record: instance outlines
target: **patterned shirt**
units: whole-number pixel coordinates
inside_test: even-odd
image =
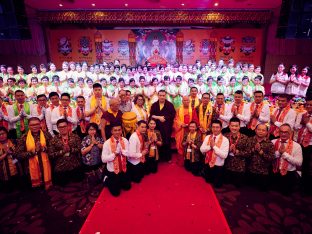
[[[248,146],[250,154],[250,162],[248,168],[248,169],[251,173],[263,175],[268,175],[273,161],[275,157],[274,146],[272,142],[270,140],[266,139],[260,142],[260,146],[263,153],[260,150],[260,153],[254,149],[255,146],[258,142],[256,138],[257,137],[254,137],[249,139],[249,146]]]
[[[246,159],[249,155],[248,146],[248,139],[249,139],[246,135],[242,134],[240,134],[240,138],[238,140],[237,137],[233,138],[230,133],[226,133],[224,136],[228,138],[230,143],[230,148],[232,144],[236,144],[236,150],[238,150],[238,153],[232,154],[229,150],[229,155],[226,160],[225,164],[225,168],[230,171],[237,172],[245,172],[246,168]]]
[[[81,141],[78,135],[71,133],[69,135],[68,144],[70,148],[70,153],[66,154],[63,149],[64,148],[64,144],[63,142],[60,134],[55,136],[52,140],[50,145],[48,147],[48,154],[50,158],[54,160],[54,171],[57,172],[61,172],[70,171],[80,167],[81,163]]]
[[[82,160],[83,164],[90,166],[92,166],[97,165],[102,163],[101,156],[102,149],[101,149],[96,145],[94,145],[90,151],[87,154],[83,155],[82,156]],[[84,137],[82,141],[82,150],[83,150],[91,145],[91,138],[88,134],[88,136]],[[101,144],[105,143],[101,137],[96,137],[95,140]]]

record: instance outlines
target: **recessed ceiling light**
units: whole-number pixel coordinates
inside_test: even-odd
[[[95,3],[90,4],[94,7],[95,5]]]
[[[125,3],[125,7],[128,7],[128,5],[129,4]]]
[[[182,3],[181,6],[184,6],[186,4]]]
[[[63,7],[63,4],[59,4],[60,7]]]
[[[215,5],[214,6],[216,7],[220,4],[217,2],[213,4]]]

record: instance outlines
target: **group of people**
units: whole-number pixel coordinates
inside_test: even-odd
[[[50,78],[48,74],[44,74],[42,85],[44,92],[27,95],[27,90],[13,87],[10,83],[14,78],[8,76],[2,80],[10,88],[1,90],[0,113],[0,178],[4,187],[15,185],[22,178],[22,184],[30,183],[32,187],[49,187],[53,184],[65,185],[70,181],[80,181],[85,177],[95,179],[99,183],[105,175],[105,183],[113,195],[118,196],[122,189],[129,190],[132,182],[139,183],[145,175],[157,172],[158,160],[171,161],[171,139],[175,139],[178,154],[184,158],[185,168],[198,176],[202,176],[216,187],[220,187],[225,180],[238,186],[242,184],[246,175],[252,183],[266,189],[269,181],[283,192],[288,194],[299,182],[299,174],[302,175],[303,188],[311,192],[312,163],[311,159],[312,137],[312,99],[307,97],[304,112],[297,113],[288,103],[293,94],[279,93],[276,103],[264,103],[264,90],[252,89],[251,95],[247,95],[242,86],[230,92],[216,88],[202,89],[199,85],[204,75],[210,74],[207,81],[214,72],[229,73],[232,67],[234,74],[237,68],[231,60],[227,66],[219,62],[202,66],[197,63],[192,66],[192,76],[188,77],[190,66],[166,67],[149,68],[141,66],[142,74],[139,67],[133,69],[115,64],[113,71],[115,75],[111,76],[111,65],[94,65],[94,74],[98,74],[104,67],[104,73],[108,67],[110,84],[106,78],[91,78],[92,73],[86,73],[90,78],[73,76],[81,70],[72,64],[63,63],[63,70],[51,76],[53,85],[49,86]],[[90,91],[87,96],[83,90],[74,94],[63,88],[72,83],[84,84],[86,79]],[[30,90],[33,86],[33,76],[18,77]],[[257,87],[255,80],[248,69],[248,85]],[[138,77],[120,77],[124,70],[129,76],[139,72]],[[223,75],[222,78],[231,88],[229,76]],[[212,77],[212,82],[218,82],[220,74]],[[232,102],[226,104],[225,99],[232,94]],[[177,93],[171,93],[171,87],[177,88]],[[208,83],[203,83],[205,87],[209,87]],[[169,76],[163,72],[171,72]]]
[[[23,90],[28,100],[35,102],[37,95],[43,94],[47,96],[52,92],[56,92],[60,95],[65,92],[70,94],[71,98],[75,101],[78,96],[82,96],[86,99],[92,96],[92,87],[94,83],[101,83],[103,90],[103,95],[108,98],[117,97],[120,90],[129,90],[133,99],[136,94],[142,94],[146,100],[146,106],[157,99],[157,91],[164,89],[167,91],[167,98],[177,109],[181,104],[181,100],[182,96],[187,96],[190,92],[190,87],[196,86],[198,90],[198,97],[200,100],[203,93],[210,93],[211,97],[215,98],[218,93],[223,93],[226,98],[233,99],[235,91],[239,90],[243,91],[244,99],[250,103],[253,99],[253,95],[254,91],[262,91],[265,95],[264,78],[261,72],[261,67],[252,64],[240,63],[234,63],[234,60],[230,60],[227,64],[222,60],[216,61],[209,60],[206,64],[202,64],[198,59],[194,65],[172,65],[168,64],[165,66],[160,65],[155,67],[138,65],[133,67],[122,64],[117,60],[112,63],[105,63],[88,66],[87,63],[63,62],[61,70],[59,72],[53,62],[48,65],[40,64],[39,68],[35,65],[31,65],[31,73],[25,74],[23,66],[18,65],[16,74],[12,66],[0,65],[0,96],[11,105],[14,101],[14,90]],[[271,76],[270,83],[272,84],[271,93],[275,95],[286,93],[293,96],[305,97],[310,83],[310,77],[307,75],[309,68],[305,67],[299,72],[298,68],[295,64],[290,67],[289,72],[285,71],[285,66],[280,63],[276,73]]]

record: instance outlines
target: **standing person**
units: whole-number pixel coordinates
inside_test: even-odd
[[[204,176],[206,182],[210,182],[217,188],[222,186],[223,182],[223,170],[224,162],[228,155],[229,151],[229,140],[221,134],[222,127],[222,123],[218,120],[214,120],[212,123],[212,134],[206,136],[199,150],[205,155]]]
[[[295,123],[296,117],[296,111],[292,109],[289,103],[288,102],[288,96],[285,94],[281,94],[278,98],[278,107],[274,109],[272,114],[270,115],[271,125],[270,132],[271,136],[269,137],[273,138],[277,138],[279,135],[279,128],[281,125],[286,123],[293,129]]]
[[[132,107],[131,112],[133,112],[137,115],[137,119],[138,121],[142,120],[147,121],[148,119],[148,115],[146,109],[144,108],[145,100],[142,94],[137,94],[134,98],[134,102],[133,100],[134,105]]]
[[[9,129],[9,118],[7,110],[7,106],[3,103],[3,100],[0,96],[0,127],[5,127],[8,131]]]
[[[8,140],[8,131],[5,127],[1,126],[0,129],[0,191],[4,190],[5,191],[10,191],[18,185],[18,172],[17,161],[14,154],[15,146],[9,138]]]
[[[48,107],[47,101],[47,97],[43,94],[39,94],[36,99],[38,104],[34,106],[36,107],[36,113],[35,115],[40,119],[41,123],[41,130],[46,131],[48,131],[46,121],[46,111]]]
[[[303,158],[301,146],[296,142],[292,141],[292,130],[289,124],[282,124],[279,128],[279,138],[272,140],[274,146],[275,154],[275,161],[273,167],[274,176],[273,174],[274,185],[285,195],[289,195],[293,190],[296,185],[299,181],[298,180],[297,167],[301,167]]]
[[[121,189],[125,190],[129,190],[131,187],[131,180],[128,172],[127,171],[127,158],[129,155],[129,143],[126,138],[122,137],[122,129],[121,125],[111,125],[111,137],[104,143],[103,147],[102,156],[101,156],[103,163],[107,163],[107,177],[106,184],[109,190],[113,196],[119,196]]]
[[[163,143],[162,144],[162,140],[161,135],[159,131],[155,129],[156,127],[156,122],[154,119],[150,119],[148,123],[147,135],[148,139],[149,149],[148,157],[146,159],[146,165],[147,171],[154,173],[156,173],[158,169],[159,151],[159,147],[161,147]]]
[[[285,67],[284,64],[280,63],[278,67],[278,71],[276,73],[272,75],[270,80],[271,88],[271,92],[274,97],[278,95],[283,94],[285,93],[286,87],[289,81],[289,77],[288,77],[287,73],[284,72]]]
[[[306,112],[305,112],[298,114],[296,121],[295,127],[298,131],[298,136],[295,137],[295,139],[302,147],[303,154],[302,173],[303,187],[304,191],[311,195],[312,191],[312,187],[311,185],[312,177],[312,99],[310,98],[306,100],[305,109],[306,107]]]
[[[85,115],[86,117],[90,117],[90,123],[95,123],[99,125],[101,123],[101,119],[103,115],[103,114],[107,109],[107,102],[105,97],[103,94],[103,89],[101,84],[97,83],[96,83],[94,84],[93,85],[93,94],[87,101],[86,107],[86,111]]]
[[[111,137],[111,126],[118,125],[122,126],[122,113],[119,109],[120,104],[120,100],[117,98],[111,98],[109,102],[109,109],[103,113],[100,126],[101,130],[101,135],[104,141],[105,141]]]
[[[299,96],[302,97],[306,97],[308,89],[309,89],[310,81],[310,77],[308,75],[309,67],[304,67],[302,70],[300,75],[299,76],[300,83],[299,92]]]
[[[188,126],[188,131],[184,133],[184,136],[182,141],[182,145],[184,149],[183,155],[184,157],[184,166],[186,170],[191,171],[193,175],[199,175],[200,172],[202,168],[201,167],[201,158],[200,147],[202,142],[202,138],[201,134],[197,130],[197,123],[193,121],[191,121]]]
[[[223,135],[229,139],[229,154],[225,161],[225,165],[227,181],[234,184],[235,186],[240,187],[244,182],[244,178],[246,170],[247,164],[247,159],[249,155],[248,148],[248,137],[240,132],[240,121],[237,117],[233,117],[230,119],[229,126],[230,132]]]
[[[163,157],[164,160],[169,161],[171,160],[171,138],[173,123],[176,112],[172,103],[168,102],[166,99],[166,91],[162,90],[161,89],[158,93],[158,101],[151,105],[150,118],[154,119],[156,122],[157,130],[159,130],[161,134],[163,140],[163,144],[161,148],[160,149],[160,157]]]
[[[230,115],[230,109],[226,103],[225,105],[225,98],[223,93],[218,93],[216,96],[216,101],[213,108],[213,120],[220,120],[222,124],[222,128],[224,131],[228,130],[228,124],[227,120],[229,119],[226,117]],[[227,130],[224,130],[225,129]]]
[[[131,178],[132,181],[136,183],[140,183],[145,174],[149,174],[148,173],[146,166],[146,158],[149,152],[148,150],[149,144],[148,146],[148,141],[146,133],[147,129],[147,123],[142,120],[137,123],[137,129],[131,136],[129,140],[129,152],[128,163],[129,161],[128,167]]]
[[[32,187],[39,187],[43,185],[46,190],[52,186],[52,179],[51,166],[49,158],[48,148],[51,143],[51,138],[50,134],[41,130],[41,124],[39,118],[35,117],[31,117],[28,122],[29,130],[18,141],[14,153],[19,161],[24,165],[24,170],[26,174],[26,183],[31,182]]]
[[[243,100],[243,92],[239,90],[235,92],[234,97],[234,101],[233,103],[229,105],[229,107],[231,111],[229,114],[230,115],[224,116],[228,123],[229,121],[232,117],[236,117],[240,119],[240,124],[241,130],[240,128],[241,133],[246,134],[248,134],[247,124],[249,123],[251,115],[250,110],[250,108],[249,104],[245,103]]]
[[[190,88],[190,104],[192,109],[194,109],[200,105],[200,101],[198,97],[198,91],[197,87],[194,86]]]
[[[67,120],[65,119],[59,119],[56,124],[58,129],[59,134],[54,137],[51,141],[51,143],[48,148],[49,157],[54,160],[54,171],[55,183],[62,186],[66,185],[70,181],[82,181],[83,175],[81,168],[81,153],[80,155],[81,147],[81,141],[78,135],[72,133]]]
[[[209,134],[211,130],[211,126],[213,115],[213,109],[212,104],[210,101],[210,96],[208,93],[204,93],[203,95],[202,93],[202,101],[200,105],[195,108],[194,113],[194,120],[197,124],[203,138],[207,135],[205,134]]]
[[[27,102],[26,101],[26,97],[24,92],[20,90],[16,90],[14,94],[14,95],[16,102],[12,105],[7,106],[8,115],[9,117],[9,121],[10,125],[9,126],[10,130],[9,131],[9,135],[11,139],[15,139],[20,138],[23,134],[28,132],[28,121],[31,117],[35,116],[35,109],[33,105]]]
[[[179,155],[182,156],[184,151],[184,147],[182,146],[182,142],[184,135],[188,128],[189,123],[193,120],[193,110],[190,104],[190,100],[189,96],[183,96],[182,101],[182,106],[177,109],[176,115],[174,121],[175,138],[176,142],[176,147]]]
[[[251,119],[248,125],[248,130],[247,135],[250,136],[254,136],[255,134],[255,129],[258,124],[269,124],[270,118],[270,109],[269,104],[265,104],[263,101],[264,97],[264,95],[262,91],[255,91],[254,94],[254,102],[251,103],[250,107]]]
[[[77,99],[77,106],[75,110],[77,114],[77,119],[78,121],[76,131],[77,135],[82,139],[87,135],[87,126],[89,122],[90,118],[85,116],[85,103],[86,105],[85,98],[82,96],[78,96]]]
[[[51,121],[52,125],[56,125],[57,121],[60,119],[66,119],[68,122],[68,127],[70,132],[71,132],[76,129],[77,123],[77,114],[75,110],[69,105],[71,100],[70,95],[67,93],[63,93],[61,96],[61,104],[57,107],[54,108],[51,115]],[[58,133],[58,129],[57,127],[57,131]]]
[[[82,143],[81,153],[82,155],[82,162],[84,166],[84,170],[87,177],[88,183],[90,179],[91,177],[93,182],[98,183],[102,181],[103,177],[103,166],[101,158],[101,154],[104,142],[102,138],[100,137],[98,125],[94,123],[90,123],[87,127],[86,131],[88,135],[83,138]]]
[[[272,162],[275,158],[274,151],[274,146],[268,138],[268,125],[261,123],[256,126],[255,131],[256,135],[249,139],[248,145],[248,149],[250,154],[250,159],[248,167],[248,174],[247,178],[249,183],[258,187],[262,190],[266,191],[268,187],[269,181],[269,175],[271,167]]]
[[[45,117],[48,130],[52,137],[53,136],[56,134],[58,134],[56,126],[56,124],[53,125],[51,121],[51,117],[53,109],[59,106],[60,102],[59,101],[59,96],[57,92],[51,92],[49,95],[50,104],[48,108],[46,110]]]

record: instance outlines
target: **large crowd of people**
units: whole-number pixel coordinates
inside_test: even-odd
[[[239,187],[245,184],[256,185],[262,189],[275,188],[288,195],[299,185],[306,192],[311,193],[312,163],[312,99],[307,94],[310,81],[307,66],[299,73],[296,65],[292,65],[287,74],[283,64],[278,65],[278,70],[270,79],[272,94],[275,100],[265,102],[264,78],[258,65],[236,63],[232,59],[226,65],[223,60],[217,62],[209,61],[203,66],[199,60],[193,65],[142,66],[132,67],[121,65],[117,59],[114,63],[106,63],[89,66],[85,63],[63,62],[61,71],[57,71],[54,64],[49,64],[49,72],[46,65],[40,64],[40,74],[33,64],[30,74],[26,75],[22,67],[17,65],[17,75],[12,68],[1,64],[0,83],[0,174],[1,188],[7,190],[17,187],[43,187],[47,189],[54,184],[64,186],[71,181],[80,181],[85,178],[89,184],[99,183],[104,180],[107,187],[114,196],[118,196],[122,190],[130,190],[131,182],[139,183],[145,175],[157,172],[159,160],[171,161],[171,145],[174,138],[179,156],[184,158],[184,168],[196,176],[201,176],[215,187],[220,187],[224,183],[232,183]],[[292,107],[289,101],[294,98],[302,98],[304,107],[299,110]]]

